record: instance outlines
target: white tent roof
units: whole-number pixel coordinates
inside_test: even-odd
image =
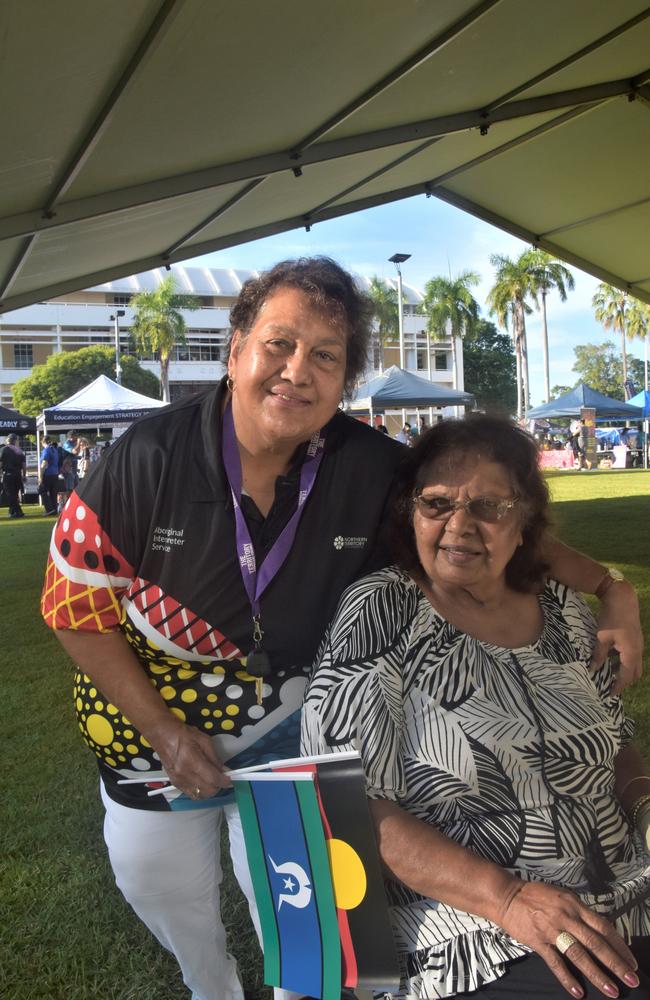
[[[49,429],[91,426],[111,426],[117,424],[129,423],[154,409],[167,405],[162,401],[151,398],[120,385],[104,375],[100,376],[65,400],[54,406],[46,408],[38,419],[38,425]]]
[[[66,0],[64,17],[58,4],[23,2],[0,4],[0,35],[3,39],[0,168],[0,312],[268,235],[417,194],[430,194],[479,216],[650,302],[650,11],[645,0],[596,3],[592,0],[353,0],[242,0],[230,4],[195,0],[137,0],[109,5],[103,0]]]

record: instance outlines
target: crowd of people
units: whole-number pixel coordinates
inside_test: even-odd
[[[228,768],[297,755],[305,753],[358,749],[363,759],[401,966],[400,998],[470,996],[490,1000],[523,997],[650,995],[650,773],[634,747],[618,694],[640,674],[642,640],[636,595],[622,575],[561,544],[547,529],[548,498],[531,438],[508,422],[482,417],[402,428],[397,441],[345,415],[338,405],[364,370],[372,331],[372,307],[348,273],[326,257],[282,262],[245,283],[232,310],[227,375],[214,389],[171,405],[135,423],[72,491],[52,536],[41,612],[76,665],[74,696],[80,730],[98,762],[107,849],[118,887],[135,912],[176,959],[195,1000],[242,1000],[244,994],[219,911],[221,824],[228,823],[231,858],[259,937],[260,929]],[[61,471],[52,442],[42,480]],[[582,591],[600,599],[598,624],[579,595]],[[607,655],[612,646],[621,654],[616,674]],[[150,797],[142,775],[164,786]]]
[[[76,487],[88,472],[101,453],[101,448],[91,445],[87,439],[72,432],[62,444],[55,435],[44,436],[38,471],[38,492],[43,502],[43,515],[48,516],[58,515]],[[7,500],[10,519],[24,517],[22,506],[27,489],[27,456],[16,433],[7,436],[5,445],[0,454],[0,465],[2,472],[2,486]]]

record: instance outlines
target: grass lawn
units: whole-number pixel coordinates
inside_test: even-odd
[[[114,885],[104,851],[96,771],[92,757],[81,743],[73,713],[70,688],[71,668],[59,645],[43,624],[37,611],[43,567],[53,521],[28,508],[25,520],[8,521],[6,507],[0,511],[3,611],[0,632],[3,695],[0,706],[4,751],[0,896],[3,916],[0,922],[0,996],[19,1000],[189,1000],[175,964],[133,916]],[[640,590],[646,635],[650,635],[650,539],[648,524],[650,472],[551,473],[556,532],[562,539],[603,562],[618,565]],[[252,997],[269,997],[271,992],[261,986],[259,950],[251,934],[245,904],[228,875],[223,908],[247,989]],[[637,722],[639,742],[650,757],[650,676],[646,676],[624,699]]]

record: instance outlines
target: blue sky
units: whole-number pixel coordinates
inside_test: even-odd
[[[431,276],[470,270],[480,273],[481,281],[475,292],[484,316],[488,318],[486,297],[493,279],[493,269],[488,261],[491,252],[515,256],[526,247],[521,241],[438,200],[420,196],[313,226],[308,234],[303,228],[201,257],[194,262],[216,267],[266,268],[281,259],[304,254],[324,253],[331,256],[353,272],[366,276],[395,277],[395,268],[387,259],[396,252],[410,253],[413,257],[401,267],[404,281],[421,289]],[[599,343],[612,338],[594,319],[591,300],[598,281],[585,273],[572,268],[577,286],[564,304],[554,295],[548,300],[548,317],[551,384],[573,384],[577,376],[571,371],[574,359],[573,348],[578,344]],[[527,318],[532,402],[534,406],[544,400],[541,344],[541,325],[538,312]],[[642,342],[632,342],[629,346],[630,353],[643,358]]]

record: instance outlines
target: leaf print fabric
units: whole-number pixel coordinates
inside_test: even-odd
[[[619,698],[608,697],[612,676],[607,663],[593,676],[587,670],[595,635],[595,623],[583,598],[551,580],[539,597],[545,623],[540,638],[530,646],[508,650],[473,638],[441,619],[411,577],[393,567],[368,576],[347,590],[320,651],[303,710],[302,753],[312,754],[357,749],[363,756],[369,797],[389,799],[468,849],[499,864],[524,880],[542,879],[572,889],[599,912],[614,920],[623,937],[650,933],[650,859],[631,835],[628,821],[613,793],[615,755],[632,737],[633,725],[625,719]],[[474,989],[501,976],[509,962],[529,951],[493,924],[389,881],[387,885],[395,934],[404,967],[399,997],[445,997]]]

